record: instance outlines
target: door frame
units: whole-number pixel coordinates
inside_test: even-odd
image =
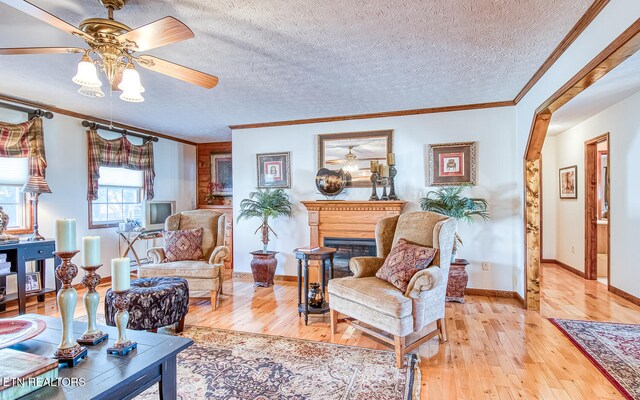
[[[524,256],[524,292],[525,308],[532,310],[540,310],[540,269],[542,257],[541,248],[541,164],[541,152],[552,114],[627,59],[640,50],[640,19],[638,19],[574,76],[538,107],[535,111],[523,160],[524,186],[524,242],[525,247]]]
[[[585,236],[584,258],[585,272],[585,279],[593,280],[597,280],[597,222],[598,218],[597,213],[599,208],[597,200],[598,180],[598,156],[597,145],[606,141],[609,148],[608,153],[610,158],[610,136],[608,132],[584,142],[584,176],[585,188],[584,192]],[[610,250],[607,254],[607,276],[610,276]],[[607,240],[610,241],[610,218],[609,216],[607,227]],[[610,190],[608,184],[606,190]],[[607,165],[609,170],[609,162]]]

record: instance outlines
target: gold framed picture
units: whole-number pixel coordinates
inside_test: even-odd
[[[477,154],[477,142],[457,142],[459,143],[431,144],[428,147],[428,166],[429,186],[435,186],[475,185],[477,172],[476,160]]]
[[[290,157],[290,152],[283,152],[279,153],[262,153],[256,155],[257,161],[257,174],[258,188],[291,188],[291,182]]]

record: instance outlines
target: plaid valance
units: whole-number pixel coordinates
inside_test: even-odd
[[[46,162],[43,127],[41,118],[37,117],[19,124],[15,124],[0,122],[0,157],[11,158],[29,158],[29,174],[32,176],[45,176]]]
[[[88,191],[87,196],[88,200],[97,200],[98,196],[98,188],[99,170],[100,166],[111,167],[118,167],[141,171],[143,171],[144,178],[143,185],[143,191],[146,200],[151,200],[154,196],[153,184],[155,175],[154,168],[153,142],[149,141],[141,145],[134,145],[124,136],[118,139],[108,140],[100,137],[95,130],[87,130],[88,138]]]

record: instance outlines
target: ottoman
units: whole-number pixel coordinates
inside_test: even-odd
[[[127,294],[129,305],[128,311],[130,316],[127,328],[134,330],[151,330],[156,332],[157,328],[177,323],[176,332],[182,332],[184,325],[184,318],[188,312],[189,302],[189,289],[186,279],[174,277],[155,277],[138,279],[131,281],[131,288]],[[110,288],[106,293],[105,304],[106,325],[115,326],[114,316],[117,310],[114,305],[115,295]]]

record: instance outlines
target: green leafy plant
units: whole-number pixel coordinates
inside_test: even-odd
[[[240,212],[237,219],[238,223],[242,219],[259,218],[262,222],[255,232],[261,231],[263,247],[263,251],[267,251],[269,241],[270,231],[276,237],[278,236],[268,223],[270,219],[284,216],[288,217],[292,217],[292,204],[283,189],[267,190],[256,189],[258,190],[250,193],[249,197],[242,200],[240,204]]]
[[[442,187],[434,191],[429,191],[425,197],[420,199],[420,206],[422,210],[435,212],[452,217],[458,220],[463,220],[470,224],[474,222],[474,217],[479,217],[486,221],[490,219],[490,215],[488,211],[488,202],[482,198],[473,198],[467,197],[462,194],[468,186],[464,185],[462,186],[450,186]],[[459,235],[456,232],[456,239],[454,245],[454,256],[457,249],[458,242],[461,246],[463,243]]]

